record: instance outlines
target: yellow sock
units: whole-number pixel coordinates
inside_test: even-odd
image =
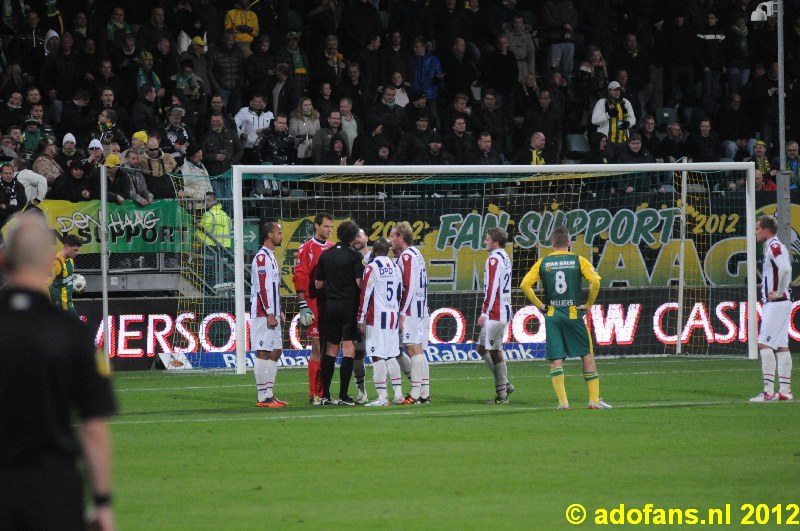
[[[587,384],[588,389],[589,401],[594,403],[599,402],[600,398],[599,383],[599,376],[597,372],[584,372],[584,378]]]
[[[564,405],[568,404],[567,396],[565,387],[563,367],[556,369],[551,369],[550,376],[552,385],[557,396],[560,405]]]

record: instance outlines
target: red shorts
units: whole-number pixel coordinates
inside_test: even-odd
[[[315,317],[312,323],[308,328],[308,338],[319,338],[320,336],[321,319],[320,319],[318,299],[314,298],[307,298],[306,300],[308,307],[313,313]]]

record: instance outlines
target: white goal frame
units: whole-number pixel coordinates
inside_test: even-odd
[[[722,162],[718,163],[658,163],[643,165],[560,165],[524,166],[520,165],[470,166],[311,166],[233,165],[232,170],[233,208],[233,222],[236,233],[234,237],[236,374],[246,374],[246,306],[244,248],[242,229],[244,225],[243,190],[243,174],[282,174],[286,175],[329,174],[368,175],[376,174],[427,175],[439,173],[470,175],[485,175],[495,173],[508,175],[517,174],[529,176],[533,172],[540,174],[630,172],[683,172],[681,227],[685,227],[686,217],[686,178],[690,171],[746,171],[746,245],[747,257],[746,266],[748,279],[757,279],[756,263],[754,165],[746,162]],[[758,359],[757,338],[757,294],[756,283],[751,280],[747,285],[748,358]],[[681,271],[684,263],[683,249],[681,245],[680,262]],[[680,353],[681,340],[676,341],[676,353]],[[678,295],[682,299],[683,287],[679,283]]]

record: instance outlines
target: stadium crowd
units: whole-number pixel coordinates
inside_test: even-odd
[[[0,157],[14,166],[0,178],[0,217],[5,218],[28,202],[51,198],[78,201],[99,198],[99,165],[109,167],[109,200],[145,205],[155,199],[183,196],[200,204],[214,182],[174,186],[173,175],[219,175],[237,163],[369,165],[632,163],[689,159],[694,161],[753,160],[762,172],[767,189],[778,168],[777,30],[775,16],[756,28],[749,22],[756,0],[466,0],[256,0],[150,0],[126,1],[4,0],[0,26]],[[800,5],[788,1],[786,19],[787,138],[797,139],[800,121]],[[798,144],[790,140],[786,149],[795,187],[798,183]],[[265,181],[251,192],[259,196],[282,194],[276,182]],[[220,198],[229,196],[229,190],[214,190]]]

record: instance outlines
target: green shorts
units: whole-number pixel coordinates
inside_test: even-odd
[[[572,319],[561,315],[545,316],[546,336],[546,358],[550,360],[579,357],[593,353],[593,346],[588,329],[582,318]]]

